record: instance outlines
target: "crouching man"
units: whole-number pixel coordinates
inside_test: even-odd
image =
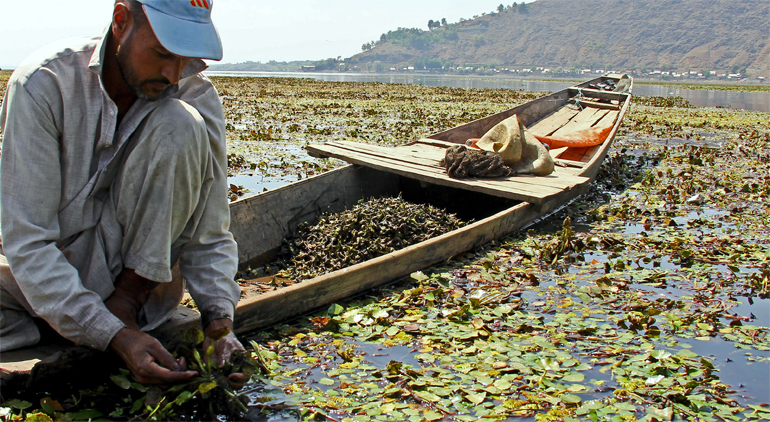
[[[201,59],[222,59],[221,41],[211,19],[211,1],[116,0],[109,28],[100,38],[67,42],[41,50],[25,61],[12,75],[0,115],[4,136],[0,166],[0,204],[2,239],[0,262],[0,352],[37,344],[41,336],[36,324],[46,323],[73,343],[116,352],[141,383],[177,383],[195,376],[146,332],[165,322],[179,304],[186,286],[200,309],[205,333],[211,333],[227,326],[230,330],[240,291],[233,279],[237,268],[237,248],[229,229],[230,218],[227,195],[224,112],[214,86],[200,73],[206,66]],[[217,341],[215,359],[222,364],[241,344],[232,333]],[[235,373],[233,381],[243,382],[242,375]]]

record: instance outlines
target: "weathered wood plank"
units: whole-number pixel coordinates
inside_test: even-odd
[[[500,180],[487,180],[481,181],[477,179],[451,179],[442,172],[436,171],[424,166],[414,165],[405,165],[386,158],[364,154],[327,145],[312,145],[307,148],[313,148],[318,152],[333,157],[343,159],[354,164],[359,164],[369,166],[379,170],[393,173],[444,186],[454,187],[512,199],[541,203],[547,198],[559,195],[563,190],[546,186],[526,185],[510,183],[510,178],[500,178]]]
[[[406,164],[420,164],[437,171],[442,176],[445,172],[445,167],[439,164],[446,154],[446,149],[443,145],[456,145],[447,143],[435,145],[421,142],[395,147],[382,147],[347,141],[335,141],[324,144],[333,147],[338,147],[347,151],[367,153],[379,157],[395,159]],[[566,186],[573,186],[584,182],[583,178],[576,178],[573,173],[563,174],[557,169],[551,176],[541,176],[521,175],[509,178],[493,179],[473,179],[481,183],[488,181],[500,182],[504,180],[519,185],[547,186],[562,189]]]
[[[499,123],[515,114],[521,123],[528,127],[532,125],[543,117],[551,113],[561,107],[570,96],[574,96],[576,90],[566,89],[524,104],[497,114],[480,119],[433,135],[429,136],[430,139],[447,141],[447,142],[464,144],[467,139],[474,138],[479,138]]]
[[[595,127],[612,127],[616,122],[619,115],[620,111],[614,111],[614,110],[605,114],[602,119],[601,119],[595,123]]]
[[[560,155],[568,149],[568,147],[563,147],[559,148],[549,149],[549,154],[553,159],[557,159]]]
[[[529,128],[530,132],[539,136],[549,136],[556,131],[568,124],[571,120],[577,116],[580,110],[567,106],[563,106],[557,111],[537,122],[536,124]]]
[[[562,158],[571,162],[579,162],[588,163],[591,158],[597,150],[601,149],[601,144],[596,146],[589,147],[569,148],[566,152],[562,154]]]
[[[436,146],[432,146],[425,148],[418,144],[400,146],[396,147],[384,147],[359,143],[348,141],[333,141],[325,143],[325,145],[343,148],[348,150],[386,157],[393,160],[407,164],[418,164],[423,166],[437,168],[440,172],[445,168],[440,165],[440,161],[445,157],[446,148]]]
[[[558,137],[558,134],[567,133],[591,127],[609,111],[602,109],[590,108],[586,108],[581,111],[568,123],[553,133],[552,137]]]
[[[602,128],[596,124],[604,119],[605,115],[616,112],[604,109],[595,109],[589,108],[585,109],[569,123],[552,134],[551,137],[555,139],[571,139],[577,134],[584,133],[590,129],[594,129],[594,132],[599,133],[603,129],[607,129],[608,133],[614,122],[614,120]]]
[[[605,103],[594,101],[586,100],[582,100],[578,102],[582,105],[581,106],[594,108],[614,110],[620,110],[620,105],[618,104]]]
[[[387,155],[392,153],[393,148],[366,146],[375,153],[358,150],[360,144],[332,142],[324,145],[312,145],[308,147],[318,154],[323,154],[343,159],[352,163],[370,166],[379,170],[387,171],[441,185],[455,187],[489,194],[514,199],[540,203],[549,197],[558,195],[564,190],[568,190],[578,184],[585,182],[583,178],[569,174],[539,177],[517,176],[507,178],[491,179],[451,179],[445,173],[442,167],[425,166],[390,159]]]

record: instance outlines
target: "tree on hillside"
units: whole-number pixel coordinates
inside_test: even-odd
[[[441,21],[442,26],[446,26],[448,25],[447,22],[446,18],[442,18]]]
[[[429,20],[428,24],[428,28],[431,30],[435,28],[439,28],[442,26],[442,22],[437,20],[436,21],[432,20]],[[445,23],[445,18],[444,21]]]
[[[513,11],[516,11],[518,5],[517,2],[514,2],[511,7],[512,12]]]
[[[522,14],[527,14],[530,12],[526,3],[522,2],[520,6],[518,8],[519,13]]]
[[[498,11],[498,12],[502,13],[505,9],[505,6],[502,4],[500,4],[497,9]]]

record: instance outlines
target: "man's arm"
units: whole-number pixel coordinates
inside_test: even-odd
[[[61,204],[60,128],[56,123],[61,120],[61,97],[57,101],[58,87],[55,75],[45,69],[40,69],[27,78],[23,76],[13,77],[9,83],[3,114],[4,135],[0,184],[0,198],[2,205],[2,225],[3,248],[14,276],[22,292],[34,311],[62,335],[78,344],[86,345],[99,350],[105,350],[113,336],[124,327],[123,323],[106,309],[99,295],[84,288],[77,271],[67,260],[57,246],[60,235],[58,214]]]
[[[213,179],[207,192],[202,192],[198,207],[194,213],[200,215],[199,224],[189,240],[184,246],[180,260],[180,269],[187,282],[188,289],[201,312],[204,327],[208,327],[212,321],[224,319],[232,321],[235,307],[240,296],[240,288],[234,279],[237,268],[237,246],[229,230],[230,220],[229,201],[227,195],[227,167],[224,113],[217,93],[210,81],[202,76],[192,76],[180,84],[181,99],[196,108],[206,123],[213,160]]]

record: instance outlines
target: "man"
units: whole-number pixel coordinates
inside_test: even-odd
[[[119,354],[140,382],[153,385],[180,382],[196,376],[146,332],[166,321],[180,301],[186,285],[201,312],[206,334],[228,327],[230,334],[217,341],[215,357],[220,364],[242,346],[232,333],[233,313],[240,291],[233,279],[237,266],[237,248],[229,229],[224,114],[215,88],[200,72],[206,67],[202,59],[222,60],[222,45],[211,19],[212,0],[116,0],[111,24],[102,37],[44,49],[27,59],[12,75],[0,115],[4,136],[0,173],[0,204],[2,235],[0,262],[0,352],[38,343],[40,335],[37,326],[42,320],[71,341],[100,350],[110,349]],[[244,382],[243,375],[235,374],[231,381]],[[180,271],[171,273],[176,263]]]

